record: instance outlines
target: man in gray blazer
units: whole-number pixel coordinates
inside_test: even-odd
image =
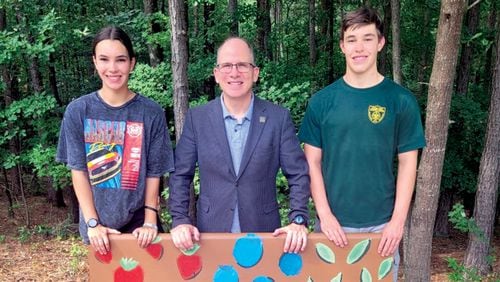
[[[182,135],[175,150],[175,171],[170,178],[170,196],[169,205],[174,227],[171,231],[173,242],[180,250],[192,249],[194,241],[200,240],[200,232],[272,232],[275,236],[286,234],[284,252],[298,252],[304,250],[307,242],[308,202],[310,195],[310,183],[307,163],[301,148],[288,110],[258,98],[253,93],[252,88],[259,76],[259,68],[255,66],[252,48],[246,40],[236,37],[230,37],[217,50],[217,64],[213,71],[216,80],[222,91],[221,97],[215,99],[204,105],[191,109],[187,113]],[[281,227],[276,187],[276,175],[280,168],[288,180],[290,204],[289,225]],[[199,168],[200,182],[200,193],[197,202],[197,221],[192,223],[188,215],[189,195],[189,186],[193,179],[197,164]]]

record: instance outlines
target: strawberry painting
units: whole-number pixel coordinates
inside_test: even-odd
[[[120,267],[117,268],[114,273],[114,282],[144,282],[144,274],[142,269],[138,262],[130,258],[122,258],[120,261]]]
[[[195,277],[201,272],[202,268],[202,262],[201,257],[195,254],[200,247],[197,243],[193,248],[180,254],[177,259],[177,264],[181,277],[185,280],[193,279]]]
[[[159,260],[160,260],[162,256],[164,251],[163,247],[160,243],[161,239],[161,237],[157,236],[151,243],[147,248],[146,246],[146,250],[154,259]]]
[[[112,259],[112,255],[111,251],[109,251],[105,254],[104,255],[99,253],[100,252],[95,251],[94,254],[95,258],[100,262],[105,264],[109,264],[110,263]]]

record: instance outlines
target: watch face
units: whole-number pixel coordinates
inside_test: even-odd
[[[300,216],[296,216],[293,221],[294,223],[299,224],[304,224],[304,219],[303,217],[299,215]]]
[[[93,218],[92,218],[87,222],[87,226],[91,228],[95,228],[98,224],[98,223],[97,219]]]

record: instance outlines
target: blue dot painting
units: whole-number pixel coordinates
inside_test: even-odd
[[[234,267],[230,265],[220,265],[214,275],[213,282],[238,282],[239,280],[238,274]]]
[[[254,234],[250,233],[245,236],[238,239],[234,246],[233,252],[233,256],[238,264],[242,267],[247,268],[253,267],[255,265],[261,260],[263,253],[263,243],[260,237]]]
[[[280,256],[279,264],[280,270],[287,276],[294,276],[299,274],[302,268],[303,263],[302,260],[301,256],[299,254],[291,253],[283,253],[281,257]]]

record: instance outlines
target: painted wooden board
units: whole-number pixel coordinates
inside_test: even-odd
[[[247,281],[251,282],[286,281],[314,281],[318,282],[343,281],[392,281],[392,258],[382,257],[376,253],[381,234],[348,234],[349,245],[343,248],[337,247],[321,233],[311,233],[308,237],[308,244],[305,251],[298,254],[283,254],[283,247],[285,236],[273,237],[271,233],[239,234],[217,233],[202,233],[199,248],[193,255],[184,255],[173,244],[169,234],[159,234],[159,242],[145,249],[140,248],[132,234],[111,235],[111,254],[104,257],[95,254],[89,246],[89,255],[90,281],[120,281],[124,282],[145,281],[211,281],[218,282]],[[120,260],[126,268],[134,268],[127,272],[120,264]],[[335,276],[342,279],[334,280]]]

